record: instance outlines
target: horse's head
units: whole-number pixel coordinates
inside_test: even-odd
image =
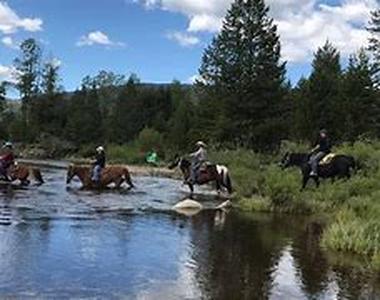
[[[169,169],[171,170],[175,168],[180,166],[182,158],[178,155],[175,155],[174,159],[172,161],[168,166]]]
[[[68,184],[70,183],[72,179],[76,174],[76,169],[74,165],[72,164],[70,164],[67,171],[66,182]]]

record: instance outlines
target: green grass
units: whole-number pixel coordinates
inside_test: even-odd
[[[225,164],[230,168],[239,206],[242,210],[251,211],[280,212],[294,214],[325,214],[329,221],[324,232],[321,244],[325,247],[333,250],[354,253],[370,257],[374,266],[380,267],[380,141],[364,142],[360,141],[353,145],[345,144],[337,148],[334,152],[352,155],[357,159],[360,168],[350,180],[340,180],[333,182],[325,180],[317,190],[312,182],[305,191],[301,192],[301,173],[296,169],[281,170],[277,165],[281,155],[268,156],[244,150],[224,151],[213,153],[212,160]],[[291,143],[285,143],[281,152],[292,151],[306,151],[304,146]]]

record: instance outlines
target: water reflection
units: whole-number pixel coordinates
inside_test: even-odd
[[[47,172],[48,184],[38,189],[33,187],[0,196],[0,291],[0,297],[75,298],[87,297],[137,299],[376,299],[380,296],[378,275],[367,272],[361,263],[353,266],[330,256],[319,247],[320,227],[306,219],[272,215],[245,215],[234,212],[226,213],[207,210],[190,218],[169,212],[169,208],[185,195],[178,191],[178,182],[165,179],[137,178],[136,182],[143,188],[130,193],[113,193],[96,194],[79,191],[74,187],[67,191],[61,180],[62,174],[56,171]],[[202,199],[206,205],[212,205],[213,198]]]

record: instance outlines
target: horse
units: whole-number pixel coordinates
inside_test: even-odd
[[[126,182],[131,190],[134,186],[130,174],[127,168],[123,166],[111,166],[107,167],[102,170],[101,178],[99,183],[93,182],[91,178],[92,172],[92,166],[85,166],[75,165],[71,164],[68,168],[67,173],[66,184],[70,184],[71,180],[75,177],[78,177],[82,184],[82,188],[87,189],[106,189],[110,184],[114,183],[116,188],[120,188],[123,183]]]
[[[232,186],[232,182],[230,177],[228,168],[226,166],[213,164],[208,164],[205,169],[201,169],[199,173],[195,184],[202,185],[212,182],[215,182],[218,193],[220,193],[223,186],[227,190],[230,195],[233,191]],[[184,177],[184,181],[189,187],[192,195],[194,191],[194,184],[189,181],[191,170],[191,162],[184,158],[180,157],[176,157],[173,161],[167,168],[172,169],[179,167]]]
[[[40,169],[36,167],[30,167],[25,165],[21,165],[16,163],[9,167],[8,174],[9,177],[11,182],[13,182],[19,180],[22,186],[23,185],[29,185],[31,182],[29,178],[32,177],[34,178],[38,185],[42,185],[44,182]]]
[[[346,155],[335,155],[330,159],[329,163],[319,164],[318,169],[317,176],[313,177],[317,187],[319,187],[320,183],[319,178],[324,178],[322,179],[331,178],[334,180],[336,178],[345,178],[349,179],[351,176],[351,170],[356,168],[356,163],[354,157]],[[301,170],[303,178],[302,183],[302,189],[305,189],[310,178],[311,168],[309,162],[310,158],[310,154],[306,153],[286,153],[280,162],[280,166],[284,169],[291,167],[299,167]]]

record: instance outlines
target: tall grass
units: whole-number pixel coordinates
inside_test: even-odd
[[[318,190],[311,182],[306,191],[300,191],[301,183],[301,175],[298,169],[281,170],[278,165],[281,155],[273,156],[268,156],[244,150],[225,151],[214,153],[212,159],[218,162],[226,164],[230,169],[240,207],[245,210],[256,211],[277,211],[296,214],[318,214],[323,213],[329,216],[329,222],[323,235],[322,244],[326,247],[334,250],[352,252],[369,256],[373,258],[373,263],[380,266],[380,141],[365,142],[361,141],[352,145],[344,143],[333,152],[348,154],[353,156],[357,159],[358,168],[350,180],[339,180],[334,182],[325,179]],[[281,153],[289,151],[305,151],[306,146],[290,143],[284,143]]]

